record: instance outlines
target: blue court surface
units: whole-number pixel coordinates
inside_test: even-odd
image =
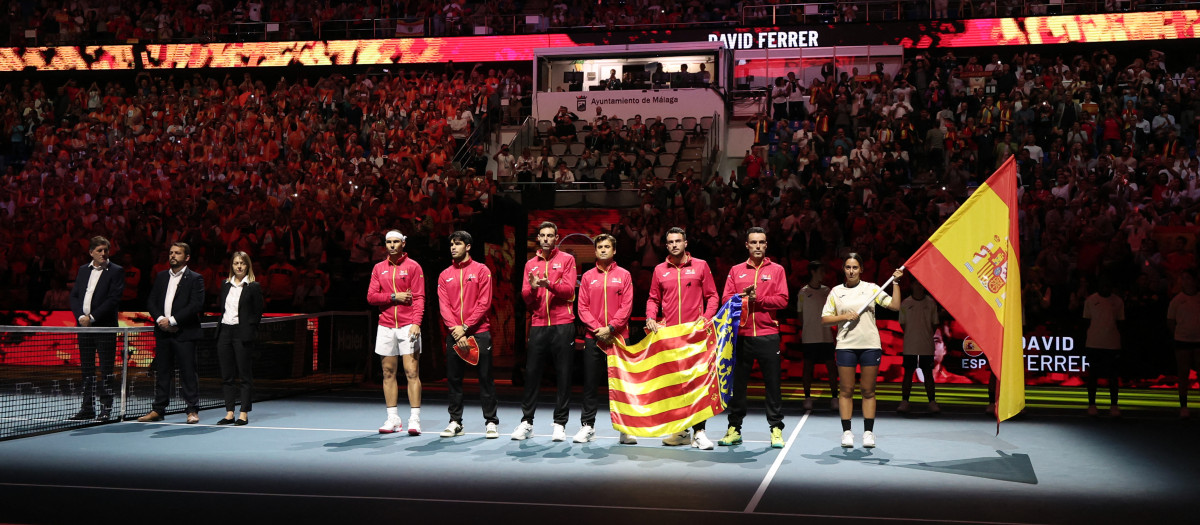
[[[944,407],[948,413],[905,417],[881,409],[876,426],[879,444],[876,449],[841,449],[838,417],[826,409],[807,412],[788,405],[784,449],[770,449],[768,429],[761,409],[748,415],[744,445],[706,451],[662,446],[658,439],[642,438],[638,445],[621,445],[602,411],[597,440],[582,445],[569,442],[578,427],[579,406],[574,404],[566,443],[550,441],[550,403],[539,407],[535,438],[518,443],[507,436],[521,419],[517,402],[501,403],[501,439],[485,440],[479,406],[468,392],[465,436],[444,439],[437,436],[447,422],[444,399],[427,399],[422,411],[424,435],[380,435],[375,430],[385,418],[381,397],[357,390],[256,403],[249,427],[217,427],[223,410],[201,411],[202,424],[186,426],[180,413],[161,423],[118,422],[0,443],[0,520],[11,523],[281,523],[544,523],[745,523],[1196,523],[1199,491],[1195,420],[1178,420],[1161,413],[1128,413],[1123,419],[1091,418],[1061,411],[1037,412],[1004,423],[997,437],[995,423],[974,407]],[[707,425],[714,442],[724,433],[725,415],[719,415]],[[862,422],[856,413],[855,432],[860,435]]]

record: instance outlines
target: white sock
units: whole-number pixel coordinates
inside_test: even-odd
[[[411,407],[410,410],[410,419],[415,418],[419,418],[420,414],[420,407]]]
[[[394,407],[388,407],[386,408],[389,420],[391,418],[398,418],[398,411],[397,407],[392,406]]]

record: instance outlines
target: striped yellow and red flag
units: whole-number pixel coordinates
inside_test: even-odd
[[[998,379],[996,410],[997,423],[1020,413],[1025,404],[1025,368],[1022,343],[1022,316],[1017,195],[1017,172],[1014,157],[1009,157],[997,171],[968,198],[905,264],[909,270],[953,317],[962,324],[973,341],[987,357],[992,371]]]
[[[735,295],[720,310],[711,322],[704,320],[661,328],[634,345],[628,346],[619,338],[608,355],[610,411],[614,429],[633,436],[652,437],[681,432],[722,412],[730,398],[736,334],[741,312],[741,298]]]

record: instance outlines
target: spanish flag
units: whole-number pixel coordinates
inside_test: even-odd
[[[627,346],[620,337],[608,356],[610,411],[614,429],[633,436],[654,437],[683,431],[722,412],[725,408],[732,394],[734,351],[742,303],[741,297],[735,296],[725,303],[711,322],[704,320],[662,328],[650,334],[636,345]]]
[[[1003,164],[930,238],[905,264],[910,271],[952,316],[964,326],[972,341],[987,356],[992,372],[998,377],[997,423],[1018,414],[1025,406],[1025,387],[1022,339],[1022,319],[1017,194],[1017,172],[1014,157],[1010,156]]]

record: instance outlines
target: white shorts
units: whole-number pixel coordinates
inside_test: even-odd
[[[375,352],[382,356],[397,356],[419,354],[421,350],[421,341],[419,336],[415,340],[410,336],[413,325],[406,325],[397,329],[378,325]]]

